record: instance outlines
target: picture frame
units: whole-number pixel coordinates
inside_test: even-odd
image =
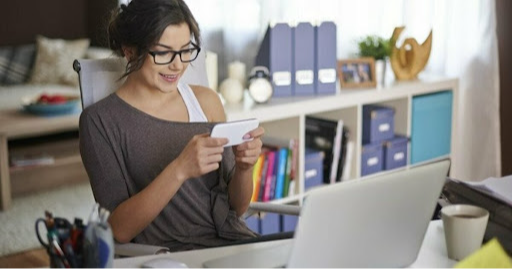
[[[374,58],[368,57],[352,59],[337,60],[337,68],[340,85],[341,88],[365,88],[376,87],[375,62]]]

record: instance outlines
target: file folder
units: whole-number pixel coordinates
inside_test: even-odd
[[[336,34],[336,26],[334,22],[324,22],[315,27],[315,72],[316,70],[315,79],[315,89],[317,94],[336,94],[336,78],[337,58],[336,43],[337,39]]]
[[[273,26],[268,27],[264,38],[260,46],[256,59],[256,66],[266,66],[269,70],[273,87],[273,93],[272,97],[284,97],[292,95],[292,31],[290,26],[285,23],[278,23]]]
[[[315,95],[314,84],[314,75],[315,47],[314,29],[311,23],[299,23],[296,27],[292,28],[293,51],[292,68],[293,94],[301,96],[311,95]]]

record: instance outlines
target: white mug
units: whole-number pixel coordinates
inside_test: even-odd
[[[488,221],[489,213],[486,209],[471,205],[450,205],[442,208],[441,212],[445,235],[448,257],[452,259],[460,261],[481,247]]]

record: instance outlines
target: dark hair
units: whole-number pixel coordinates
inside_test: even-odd
[[[113,10],[110,22],[108,27],[109,47],[118,55],[124,57],[123,46],[135,48],[135,57],[129,59],[125,73],[122,77],[124,77],[135,71],[139,70],[142,66],[151,46],[157,43],[166,28],[170,25],[177,25],[184,22],[188,25],[196,45],[200,46],[200,31],[197,23],[190,10],[183,0],[133,0],[127,5],[123,4],[119,7]]]

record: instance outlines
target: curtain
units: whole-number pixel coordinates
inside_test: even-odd
[[[305,21],[316,23],[328,20],[334,21],[337,25],[338,58],[347,58],[356,57],[357,49],[357,41],[366,35],[373,34],[385,37],[390,37],[395,26],[406,25],[403,37],[414,37],[422,44],[432,28],[433,32],[433,46],[429,62],[423,73],[434,73],[459,78],[459,102],[456,137],[454,141],[457,150],[452,156],[452,176],[466,180],[480,180],[493,176],[501,176],[501,167],[499,117],[499,91],[495,4],[493,0],[445,0],[425,1],[403,0],[360,0],[356,1],[340,0],[243,0],[186,0],[199,23],[203,36],[204,47],[218,54],[219,81],[226,77],[228,63],[239,59],[247,65],[247,72],[253,65],[258,48],[269,22],[288,22],[292,24]]]

